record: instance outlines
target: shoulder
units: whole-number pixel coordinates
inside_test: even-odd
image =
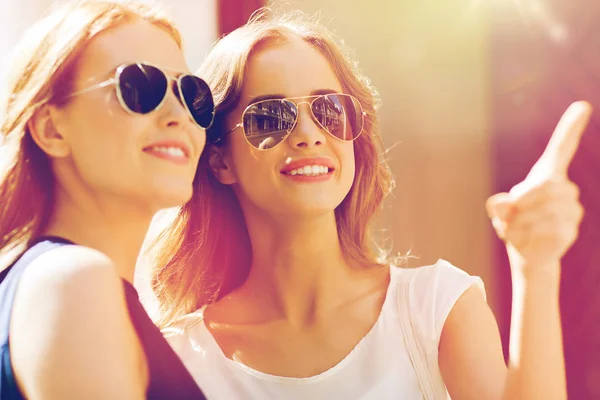
[[[123,297],[122,283],[114,264],[109,258],[99,251],[81,246],[71,245],[66,245],[47,251],[36,258],[27,266],[19,283],[15,301],[24,306],[38,307],[40,303],[53,303],[57,306],[56,311],[63,313],[80,311],[76,314],[103,304],[115,304],[116,300]]]
[[[106,275],[110,275],[117,277],[114,263],[104,254],[96,250],[87,247],[75,245],[64,245],[50,250],[40,255],[33,260],[28,267],[23,277],[33,282],[40,278],[49,279],[55,283],[67,283],[93,275],[99,277]]]
[[[25,270],[19,283],[16,300],[22,303],[26,301],[35,304],[48,301],[57,302],[71,310],[81,307],[92,307],[96,304],[108,301],[122,295],[123,291],[121,282],[114,264],[109,258],[99,251],[81,246],[71,245],[66,245],[45,252],[33,260]],[[80,301],[84,299],[93,300],[88,302]]]
[[[66,245],[47,251],[36,258],[27,266],[19,283],[15,299],[15,306],[12,318],[26,326],[37,323],[33,317],[43,309],[46,318],[53,317],[62,329],[67,329],[84,321],[93,319],[101,316],[108,317],[112,314],[121,314],[124,310],[124,294],[121,280],[113,262],[101,252],[85,247],[73,245]],[[22,324],[16,324],[17,328]]]
[[[479,277],[471,275],[448,262],[440,259],[434,264],[422,267],[401,269],[394,274],[400,276],[408,282],[405,298],[409,302],[413,317],[417,319],[422,332],[436,342],[439,342],[442,329],[450,312],[464,293],[473,291],[478,293],[485,303],[485,290],[483,282]]]
[[[141,376],[139,372],[141,349],[128,315],[122,283],[111,260],[100,252],[83,246],[67,245],[50,250],[33,260],[24,272],[18,286],[10,325],[11,353],[16,373],[21,378],[28,393],[34,393],[36,388],[57,389],[62,383],[62,376],[76,377],[81,385],[108,374],[121,374],[123,379],[128,378],[131,382],[140,382]],[[95,385],[89,384],[89,391]]]
[[[499,330],[494,316],[481,291],[477,287],[473,286],[465,290],[458,298],[453,305],[445,321],[439,341],[439,356],[438,361],[447,387],[452,396],[462,397],[469,397],[475,394],[484,398],[500,398],[507,373]]]
[[[475,286],[484,293],[485,291],[483,281],[477,276],[471,275],[447,261],[440,258],[435,264],[413,268],[401,268],[397,274],[405,274],[405,279],[409,279],[411,292],[417,295],[422,295],[437,298],[454,293],[462,293],[471,286]]]

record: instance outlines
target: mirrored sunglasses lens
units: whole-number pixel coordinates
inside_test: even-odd
[[[350,141],[354,139],[361,133],[363,126],[362,108],[359,102],[350,95],[333,94],[329,95],[325,95],[316,99],[312,104],[312,110],[313,114],[321,126],[332,135],[342,140]]]
[[[259,149],[265,150],[273,147],[280,143],[290,133],[294,126],[298,111],[296,106],[293,102],[281,99],[258,102],[252,105],[245,111],[243,118],[243,125],[245,134],[248,141],[251,145]]]

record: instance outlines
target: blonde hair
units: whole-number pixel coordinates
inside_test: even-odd
[[[345,91],[358,99],[366,112],[363,134],[355,141],[356,176],[349,193],[335,211],[341,247],[347,258],[369,267],[382,265],[369,234],[369,224],[393,184],[390,171],[385,159],[376,115],[377,93],[368,80],[360,71],[352,55],[338,38],[312,18],[299,12],[275,15],[268,9],[263,9],[252,17],[249,22],[218,41],[198,72],[211,86],[217,107],[214,124],[208,133],[210,140],[224,134],[224,119],[238,104],[242,88],[245,68],[257,46],[299,38],[314,46],[327,58],[344,87]],[[218,182],[211,173],[207,161],[209,151],[205,151],[201,158],[195,181],[194,194],[191,200],[181,208],[172,225],[162,233],[158,240],[160,251],[156,251],[156,267],[153,272],[152,285],[160,304],[161,318],[157,323],[164,327],[181,316],[214,301],[245,281],[252,257],[250,242],[240,206],[231,188]]]
[[[25,243],[42,232],[52,211],[54,180],[47,156],[34,142],[29,131],[28,124],[35,112],[45,103],[61,106],[72,87],[72,70],[79,54],[94,36],[105,30],[132,19],[142,19],[166,31],[182,46],[180,34],[171,22],[163,16],[157,8],[132,1],[88,0],[66,3],[54,9],[27,31],[15,52],[15,57],[8,73],[4,92],[0,94],[0,148],[6,163],[0,167],[0,252],[5,252]]]

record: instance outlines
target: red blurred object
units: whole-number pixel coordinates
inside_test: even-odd
[[[588,100],[595,110],[569,172],[571,179],[580,186],[582,202],[586,210],[578,241],[563,259],[563,278],[561,284],[561,305],[568,384],[569,398],[580,400],[600,398],[600,295],[600,172],[600,52],[600,3],[596,0],[545,0],[541,3],[564,29],[567,38],[558,41],[549,34],[552,28],[506,14],[491,14],[491,55],[493,94],[493,124],[492,147],[494,162],[495,192],[506,191],[524,178],[530,167],[541,154],[559,118],[571,102],[578,100]],[[509,267],[503,244],[497,241],[494,261],[497,267],[498,291],[501,295],[503,321],[509,320],[511,291]],[[505,348],[508,342],[509,327],[506,322],[501,327]]]
[[[245,24],[254,11],[266,5],[266,1],[260,0],[218,0],[218,30],[219,36],[226,34]]]

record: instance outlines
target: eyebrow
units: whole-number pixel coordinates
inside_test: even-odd
[[[272,94],[268,94],[257,96],[251,99],[246,105],[250,105],[264,100],[280,99],[291,98],[282,94],[274,93]],[[310,94],[306,96],[299,96],[293,98],[307,97],[314,96],[331,94],[336,93],[340,93],[340,90],[326,89],[318,89],[310,92]]]

